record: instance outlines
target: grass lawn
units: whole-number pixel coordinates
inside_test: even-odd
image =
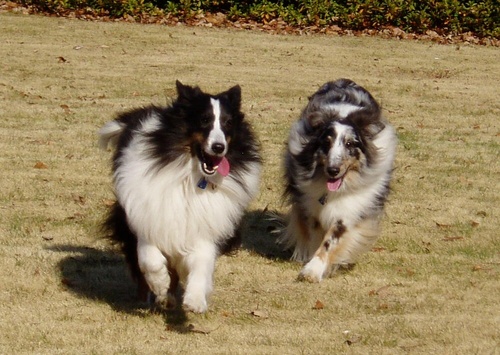
[[[94,22],[4,13],[0,15],[0,281],[0,353],[193,354],[315,354],[355,353],[500,354],[500,83],[500,48],[465,45],[442,46],[428,42],[388,40],[373,37],[281,36],[249,31]],[[151,311],[134,303],[134,290],[122,258],[99,234],[99,226],[113,197],[110,172],[110,153],[98,150],[96,130],[119,111],[151,103],[164,104],[175,94],[175,79],[216,94],[238,83],[243,89],[243,110],[255,129],[263,148],[264,168],[260,194],[248,210],[242,250],[218,260],[209,313],[201,315]],[[295,281],[301,265],[290,261],[275,244],[274,225],[265,212],[286,213],[282,200],[282,156],[289,129],[312,93],[327,80],[348,77],[370,90],[398,131],[399,142],[394,179],[381,237],[372,252],[364,255],[355,268],[314,285]]]

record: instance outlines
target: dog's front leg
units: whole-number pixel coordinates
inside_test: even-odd
[[[144,276],[144,278],[150,289],[154,294],[156,303],[168,306],[172,303],[173,298],[169,293],[169,287],[171,280],[167,266],[167,260],[161,252],[156,246],[143,242],[139,241],[137,249],[138,255],[138,264]]]
[[[217,254],[217,249],[215,245],[207,241],[199,241],[194,249],[187,256],[185,263],[187,270],[187,277],[183,302],[183,309],[197,313],[203,313],[208,310],[207,299],[213,288],[213,275],[215,267],[215,263]]]
[[[332,243],[336,243],[336,240],[332,237],[333,232],[332,227],[326,234],[321,245],[315,253],[312,259],[304,266],[299,275],[298,279],[302,281],[316,282],[320,282],[327,273],[329,267],[328,263],[329,259],[328,254],[333,247]]]
[[[311,282],[319,282],[330,273],[333,259],[332,255],[337,248],[341,238],[345,232],[347,228],[339,221],[327,231],[320,246],[316,251],[312,259],[304,266],[299,275],[298,279]]]

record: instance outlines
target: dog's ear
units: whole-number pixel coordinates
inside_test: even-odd
[[[178,96],[178,100],[181,101],[190,101],[201,93],[201,91],[199,87],[192,87],[187,85],[183,85],[179,80],[176,80],[176,85]]]
[[[316,129],[321,127],[324,123],[324,116],[322,112],[320,111],[314,111],[307,114],[306,119],[308,124],[312,129]]]
[[[346,118],[355,124],[368,138],[373,138],[385,128],[385,124],[381,120],[381,115],[380,110],[359,110],[361,111],[356,111],[351,114]]]
[[[218,95],[219,97],[223,97],[227,99],[229,103],[229,104],[234,110],[238,111],[240,110],[241,102],[241,88],[239,85],[235,85],[237,86],[234,86],[228,90]]]

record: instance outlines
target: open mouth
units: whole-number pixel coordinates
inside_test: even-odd
[[[230,170],[230,166],[229,162],[225,156],[215,156],[207,154],[208,153],[201,152],[201,158],[200,160],[202,172],[208,176],[211,176],[218,172],[224,177],[228,175]]]
[[[343,180],[343,175],[342,177],[333,179],[332,178],[327,180],[327,187],[328,191],[338,191],[342,184]]]

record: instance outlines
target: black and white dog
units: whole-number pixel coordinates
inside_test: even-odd
[[[350,80],[340,79],[325,84],[311,97],[300,118],[291,129],[285,158],[286,190],[285,195],[291,205],[283,240],[289,248],[294,248],[293,259],[306,263],[298,278],[317,283],[340,266],[354,263],[360,254],[370,249],[380,234],[380,221],[383,214],[384,204],[388,195],[397,141],[394,128],[382,117],[380,106],[368,91]]]
[[[113,159],[113,175],[115,191],[117,200],[112,209],[105,225],[114,240],[120,243],[134,277],[138,283],[138,294],[144,300],[149,291],[153,292],[157,302],[171,306],[175,301],[175,294],[179,280],[184,288],[183,307],[192,312],[205,312],[207,308],[207,298],[213,289],[213,276],[216,259],[225,243],[237,234],[244,211],[258,190],[261,167],[259,148],[251,128],[240,109],[241,103],[241,90],[239,85],[217,95],[206,94],[197,87],[186,86],[177,81],[178,98],[168,107],[151,106],[123,113],[100,129],[100,146],[106,149],[110,143],[117,147]]]

